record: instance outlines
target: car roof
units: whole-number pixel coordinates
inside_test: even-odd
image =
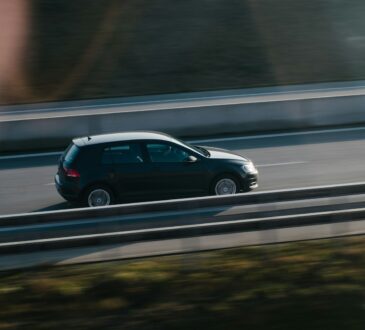
[[[146,131],[131,131],[129,132],[124,132],[114,133],[108,134],[94,135],[83,137],[73,139],[73,143],[80,147],[85,146],[100,144],[115,142],[119,142],[141,140],[159,140],[164,141],[175,142],[175,143],[179,142],[172,137],[166,134],[158,132]]]

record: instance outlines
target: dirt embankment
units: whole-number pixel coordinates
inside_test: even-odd
[[[1,8],[1,16],[9,18],[9,22],[23,22],[24,26],[7,24],[7,33],[0,33],[2,48],[9,50],[0,54],[0,104],[13,103],[96,98],[251,87],[332,81],[365,79],[365,2],[361,0],[349,0],[345,2],[324,0],[264,0],[260,1],[252,0],[132,0],[80,1],[48,0],[14,0],[13,5]],[[12,38],[7,38],[16,26],[20,29]]]

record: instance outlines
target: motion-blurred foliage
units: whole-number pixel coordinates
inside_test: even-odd
[[[74,329],[207,329],[287,329],[312,330],[363,329],[365,318],[365,242],[364,237],[358,237],[234,249],[229,250],[88,265],[67,266],[0,273],[0,329],[45,329],[49,330]]]

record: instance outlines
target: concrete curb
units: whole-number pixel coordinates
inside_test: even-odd
[[[58,115],[54,113],[48,117],[37,115],[27,117],[22,116],[4,120],[0,117],[0,152],[65,147],[73,137],[132,130],[152,130],[163,131],[174,135],[189,137],[207,135],[241,133],[293,129],[302,129],[344,125],[352,125],[365,123],[365,95],[357,89],[350,91],[346,88],[341,94],[341,89],[337,87],[335,91],[331,92],[318,90],[310,93],[278,93],[269,97],[258,96],[257,101],[251,96],[242,97],[234,102],[227,98],[222,102],[218,99],[214,101],[198,102],[184,106],[183,99],[177,106],[169,108],[169,103],[164,103],[160,109],[155,105],[151,108],[144,104],[132,111],[126,111],[123,106],[117,106],[112,111],[106,106],[100,106],[95,113],[84,112],[80,114],[71,115],[72,113]]]

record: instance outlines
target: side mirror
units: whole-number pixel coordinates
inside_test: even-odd
[[[187,157],[185,161],[185,162],[189,163],[193,163],[197,162],[198,159],[194,156],[191,155]]]

